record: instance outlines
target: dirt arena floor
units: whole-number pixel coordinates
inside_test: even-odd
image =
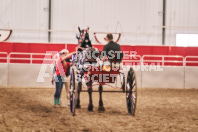
[[[65,91],[63,88],[62,99],[62,107],[58,108],[53,108],[53,97],[54,89],[31,89],[9,88],[0,88],[0,132],[14,131],[35,132],[47,132],[72,131],[77,132],[82,131],[86,132],[93,131],[91,132],[116,131],[126,132],[139,131],[165,131],[163,132],[172,131],[198,131],[198,89],[192,89],[188,90],[182,89],[177,90],[175,89],[139,89],[138,94],[138,103],[135,117],[127,115],[125,96],[124,93],[103,93],[104,105],[107,110],[103,113],[99,113],[97,109],[98,107],[98,93],[93,93],[94,112],[87,112],[88,100],[88,93],[81,93],[81,109],[77,109],[77,115],[74,117],[70,115],[69,108],[65,107],[66,101],[66,96]]]

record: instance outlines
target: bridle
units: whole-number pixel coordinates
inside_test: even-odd
[[[81,30],[79,26],[78,28],[79,32],[80,33],[76,34],[76,38],[78,39],[78,43],[80,47],[81,45],[81,44],[84,40],[85,42],[88,41],[86,42],[90,41],[89,36],[89,26],[87,29],[83,29]]]

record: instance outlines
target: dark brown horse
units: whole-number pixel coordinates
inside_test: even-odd
[[[80,68],[80,65],[83,65],[84,62],[82,62],[83,58],[83,50],[84,49],[86,48],[91,50],[95,50],[92,48],[91,49],[92,45],[91,42],[89,38],[89,28],[85,29],[83,29],[81,30],[79,26],[78,28],[79,32],[76,36],[77,40],[78,38],[78,43],[79,47],[82,47],[78,49],[77,62],[77,66],[76,64],[77,70],[77,77],[78,83],[77,90],[78,94],[77,99],[76,108],[81,108],[80,103],[80,93],[82,89],[82,77],[84,76],[84,72],[87,71],[83,68]],[[89,100],[88,111],[93,111],[92,94],[92,82],[91,80],[86,83],[86,84],[88,88]],[[99,85],[99,91],[100,95],[99,106],[98,110],[101,111],[105,111],[105,108],[103,107],[102,94],[102,85]],[[83,48],[83,49],[82,49],[81,48]]]

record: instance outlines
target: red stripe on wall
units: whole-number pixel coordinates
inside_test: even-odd
[[[70,52],[76,50],[77,44],[69,44],[43,43],[28,43],[10,42],[0,42],[0,52],[6,52],[9,54],[10,52],[14,52],[33,53],[45,53],[51,51],[60,51],[66,47]],[[185,47],[167,46],[135,46],[125,45],[121,45],[121,50],[124,51],[134,51],[138,53],[136,54],[141,56],[146,55],[179,55],[184,57],[189,56],[198,56],[198,47]],[[105,45],[94,44],[93,46],[96,48],[100,49],[98,50],[103,50],[103,46]],[[5,60],[0,60],[0,62],[5,62]],[[17,61],[15,62],[21,62],[19,61],[15,60]]]
[[[0,52],[8,52],[6,53],[15,52],[32,53],[46,53],[48,51],[59,51],[65,48],[65,44],[57,44],[41,43],[20,43],[12,42],[14,43],[10,42],[0,42]]]

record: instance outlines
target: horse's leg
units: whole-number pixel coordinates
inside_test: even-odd
[[[91,81],[87,83],[88,88],[89,100],[88,111],[93,111],[92,97],[92,82]]]
[[[82,78],[82,77],[80,73],[78,75],[78,84],[77,88],[78,96],[77,97],[76,108],[81,108],[80,103],[80,94],[82,87],[82,80],[81,82]]]
[[[76,108],[81,108],[80,103],[80,94],[82,86],[82,82],[79,82],[78,85],[77,90],[78,94],[77,99]]]
[[[105,109],[103,105],[102,94],[103,89],[102,85],[99,85],[99,97],[100,95],[99,100],[99,104],[98,111],[105,111]]]

